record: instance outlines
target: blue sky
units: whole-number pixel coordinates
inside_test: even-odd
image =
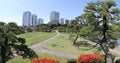
[[[32,14],[36,14],[38,17],[39,18],[43,18],[45,23],[49,22],[50,20],[50,12],[53,11],[58,11],[60,14],[60,18],[70,19],[74,19],[77,16],[81,15],[83,12],[84,7],[86,6],[88,2],[93,2],[98,0],[0,0],[0,21],[7,22],[5,23],[11,22],[15,22],[19,25],[22,25],[22,20],[23,12],[28,11],[32,12]],[[119,8],[120,8],[120,2],[119,0],[115,0]]]

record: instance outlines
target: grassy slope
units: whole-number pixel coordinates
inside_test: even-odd
[[[49,33],[50,32],[46,33],[48,32],[33,32],[31,33],[27,33],[19,35],[18,36],[18,37],[22,37],[26,39],[26,43],[27,45],[31,45],[44,40],[49,38],[55,35],[57,33],[53,32]]]
[[[19,35],[18,37],[22,37],[26,39],[27,42],[25,43],[28,45],[35,44],[33,43],[39,42],[43,40],[47,39],[55,35],[57,33],[53,32],[52,33],[38,32],[31,32],[33,33],[28,33]],[[66,63],[68,59],[66,58],[58,57],[46,54],[40,53],[38,54],[39,58],[39,59],[44,58],[56,60],[61,62],[59,63]],[[18,56],[8,61],[7,63],[31,63],[31,60],[29,59],[24,59],[20,56]]]
[[[67,58],[58,57],[46,54],[41,53],[37,54],[39,55],[39,59],[45,59],[43,58],[52,59],[58,61],[60,61],[60,63],[67,63],[68,58],[67,60]],[[7,63],[31,63],[31,60],[29,59],[24,59],[20,56],[19,56],[17,57],[16,57],[8,61]]]
[[[96,49],[88,50],[85,49],[89,49],[89,46],[78,46],[80,47],[73,46],[72,41],[68,39],[70,38],[66,35],[61,35],[55,39],[44,45],[43,46],[44,48],[56,51],[64,52],[67,53],[76,54],[80,55],[78,54],[92,53],[96,52],[97,53]]]

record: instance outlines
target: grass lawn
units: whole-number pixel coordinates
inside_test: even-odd
[[[99,53],[97,50],[97,49],[86,50],[90,48],[90,46],[86,46],[82,45],[78,47],[74,46],[73,45],[72,41],[70,40],[68,35],[62,34],[60,36],[55,39],[44,45],[42,46],[45,48],[51,50],[63,52],[65,53],[76,54],[80,55],[81,54],[94,53]],[[83,40],[83,39],[82,38],[82,40]]]
[[[52,59],[58,61],[60,61],[60,63],[67,63],[68,58],[67,60],[67,58],[58,57],[46,54],[41,53],[37,54],[39,55],[39,59],[43,59],[47,58],[48,59]],[[16,56],[18,57],[13,58],[6,63],[31,63],[31,60],[29,59],[24,59],[20,56]]]
[[[47,39],[57,34],[54,32],[30,32],[32,33],[27,33],[19,35],[17,36],[20,37],[25,38],[26,39],[26,43],[27,45],[31,45],[36,43]]]

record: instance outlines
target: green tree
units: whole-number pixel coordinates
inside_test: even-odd
[[[30,59],[37,57],[36,53],[31,49],[29,48],[28,47],[25,43],[26,42],[24,38],[20,38],[16,37],[16,33],[13,32],[13,30],[11,30],[9,26],[11,25],[7,24],[3,25],[5,26],[0,26],[0,63],[6,63],[6,61],[7,61],[13,57],[14,57],[14,54],[20,55],[24,57],[22,58],[32,58]]]
[[[116,5],[116,3],[114,1],[110,0],[106,0],[104,1],[100,1],[88,3],[88,4],[85,8],[85,10],[84,8],[85,13],[81,15],[81,18],[88,23],[88,25],[94,26],[93,31],[94,33],[94,31],[98,31],[100,32],[100,36],[98,37],[99,41],[99,44],[104,52],[105,53],[106,63],[112,63],[112,58],[111,54],[109,50],[109,47],[107,46],[108,44],[108,40],[112,38],[110,37],[109,37],[112,33],[113,32],[109,32],[109,25],[108,27],[109,22],[116,20],[118,20],[120,16],[120,9],[119,9],[115,7]],[[100,27],[100,29],[98,30],[97,27]]]
[[[74,40],[73,41],[73,45],[75,45],[78,38],[78,33],[80,28],[79,24],[77,20],[71,20],[70,26],[69,24],[67,28],[67,29],[70,33],[71,31],[71,33],[70,37],[74,36],[73,37],[75,36]],[[75,34],[76,35],[74,35],[74,34]]]
[[[10,23],[6,24],[8,29],[9,30],[13,32],[13,33],[17,35],[20,34],[25,33],[24,29],[23,29],[20,27],[14,22],[8,22]]]
[[[33,32],[33,28],[29,27],[26,27],[26,31],[29,32]]]
[[[35,29],[35,31],[46,32],[51,32],[51,29],[48,24],[40,24],[42,25],[37,25]]]
[[[65,32],[66,30],[67,29],[63,26],[58,26],[57,29],[59,32]]]
[[[0,22],[0,26],[4,26],[6,24],[4,22]]]

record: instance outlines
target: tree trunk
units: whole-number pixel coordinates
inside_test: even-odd
[[[2,63],[6,63],[6,48],[3,46],[1,46],[1,61]]]
[[[78,38],[78,35],[77,35],[74,40],[73,43],[73,45],[75,45]]]
[[[9,38],[5,37],[5,41],[4,41],[2,46],[1,47],[1,59],[2,63],[6,63],[7,59],[6,55],[7,51],[7,47],[6,49],[8,43],[8,39]]]
[[[101,46],[103,51],[105,54],[105,63],[112,63],[112,56],[107,45],[109,45],[107,43],[103,43],[99,45]]]
[[[106,17],[104,15],[103,18],[103,22],[101,34],[100,45],[102,49],[105,54],[105,63],[112,63],[112,56],[109,50],[109,49],[106,37],[106,32],[108,28],[107,21]]]

